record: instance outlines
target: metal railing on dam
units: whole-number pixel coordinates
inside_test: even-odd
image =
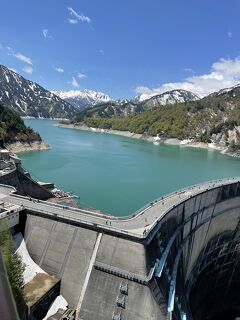
[[[160,221],[175,208],[194,196],[202,194],[210,190],[213,190],[221,187],[225,185],[229,185],[240,182],[240,178],[235,178],[219,179],[219,180],[202,183],[173,192],[165,196],[159,198],[149,203],[131,215],[123,217],[117,217],[110,215],[99,213],[94,211],[64,206],[47,201],[43,201],[15,194],[12,187],[2,185],[3,191],[5,187],[12,192],[6,200],[22,206],[31,211],[56,219],[68,220],[68,222],[77,223],[99,230],[130,238],[137,241],[149,243],[152,239],[158,230]],[[9,191],[4,191],[6,195]]]
[[[129,283],[130,291],[143,293],[141,287],[148,287],[160,309],[166,306],[167,317],[162,319],[188,319],[201,320],[209,319],[206,314],[213,315],[223,307],[213,299],[215,294],[220,302],[222,292],[226,306],[232,306],[233,301],[240,303],[237,289],[231,290],[240,283],[240,178],[234,178],[207,182],[183,189],[155,200],[131,216],[122,218],[114,217],[102,214],[98,215],[90,210],[72,208],[13,194],[2,194],[2,200],[20,206],[28,214],[26,239],[29,239],[29,249],[38,261],[58,274],[67,273],[67,264],[69,260],[77,262],[75,267],[78,271],[80,260],[84,265],[81,270],[89,270],[89,279],[90,285],[85,285],[86,297],[89,291],[88,298],[94,294],[95,299],[99,299],[103,291],[99,305],[107,303],[103,298],[110,295],[112,291],[112,282],[116,282],[115,291],[119,290],[119,279]],[[91,252],[95,246],[96,236],[99,232],[103,234],[96,250],[96,254],[92,260],[92,269],[80,258],[87,253],[91,258]],[[69,284],[67,280],[63,280],[63,287],[69,287],[74,281]],[[73,247],[74,259],[69,258],[69,252]],[[81,303],[82,309],[86,308],[86,300]],[[41,234],[45,234],[41,244],[39,238]],[[62,237],[64,241],[62,245],[58,244]],[[93,304],[89,303],[89,308],[94,308]],[[76,261],[75,255],[79,255],[79,260]],[[101,319],[109,318],[104,314]],[[47,222],[44,218],[50,218]],[[55,266],[58,261],[59,267]]]

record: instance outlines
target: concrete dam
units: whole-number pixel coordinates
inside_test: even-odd
[[[163,320],[168,319],[199,320],[232,319],[240,315],[240,296],[238,291],[240,280],[240,179],[234,178],[201,184],[176,192],[152,202],[131,217],[119,218],[96,213],[86,210],[76,209],[17,195],[13,187],[0,186],[0,198],[6,208],[16,208],[1,217],[7,219],[10,227],[22,232],[29,252],[34,261],[47,272],[61,279],[61,293],[67,300],[70,308],[76,310],[76,319],[87,320],[126,320]]]

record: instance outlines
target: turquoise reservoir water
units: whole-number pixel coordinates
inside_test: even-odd
[[[145,204],[161,196],[186,186],[209,180],[227,177],[239,176],[240,170],[240,159],[228,157],[217,152],[201,149],[174,146],[158,145],[143,141],[117,136],[55,127],[56,122],[48,120],[26,120],[25,123],[39,132],[45,141],[51,145],[52,149],[48,151],[30,152],[20,154],[24,167],[38,180],[54,182],[61,189],[72,192],[80,197],[80,202],[87,206],[94,207],[119,216],[131,214]]]

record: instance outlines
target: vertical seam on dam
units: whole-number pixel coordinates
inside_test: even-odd
[[[101,241],[102,235],[102,233],[99,233],[96,240],[91,258],[89,264],[89,265],[85,278],[84,282],[79,299],[76,309],[76,319],[78,319],[78,315],[79,316],[82,304],[88,284],[90,277],[96,258],[98,249]]]
[[[69,242],[67,251],[66,252],[66,256],[65,254],[64,260],[62,264],[61,268],[59,272],[59,276],[62,277],[63,273],[64,273],[65,267],[67,263],[71,253],[71,249],[73,246],[73,244],[75,240],[77,232],[78,231],[76,227],[73,232],[72,236]]]
[[[51,240],[51,236],[53,231],[55,228],[57,224],[56,220],[52,225],[51,229],[49,233],[48,237],[44,250],[42,254],[42,256],[39,263],[39,266],[41,266],[43,262],[46,255],[48,249],[50,245]]]

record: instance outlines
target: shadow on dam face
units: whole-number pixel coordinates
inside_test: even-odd
[[[203,192],[193,196],[173,207],[164,215],[155,231],[154,236],[148,246],[149,261],[156,261],[155,277],[151,288],[153,296],[160,306],[165,304],[167,308],[167,317],[176,320],[182,319],[193,320],[234,320],[240,316],[240,182],[227,185],[222,185],[212,189],[207,189]]]
[[[206,248],[201,254],[201,258],[196,264],[194,270],[193,282],[190,286],[190,292],[188,301],[193,320],[240,320],[240,267],[239,238],[233,233],[225,233],[211,240]]]

